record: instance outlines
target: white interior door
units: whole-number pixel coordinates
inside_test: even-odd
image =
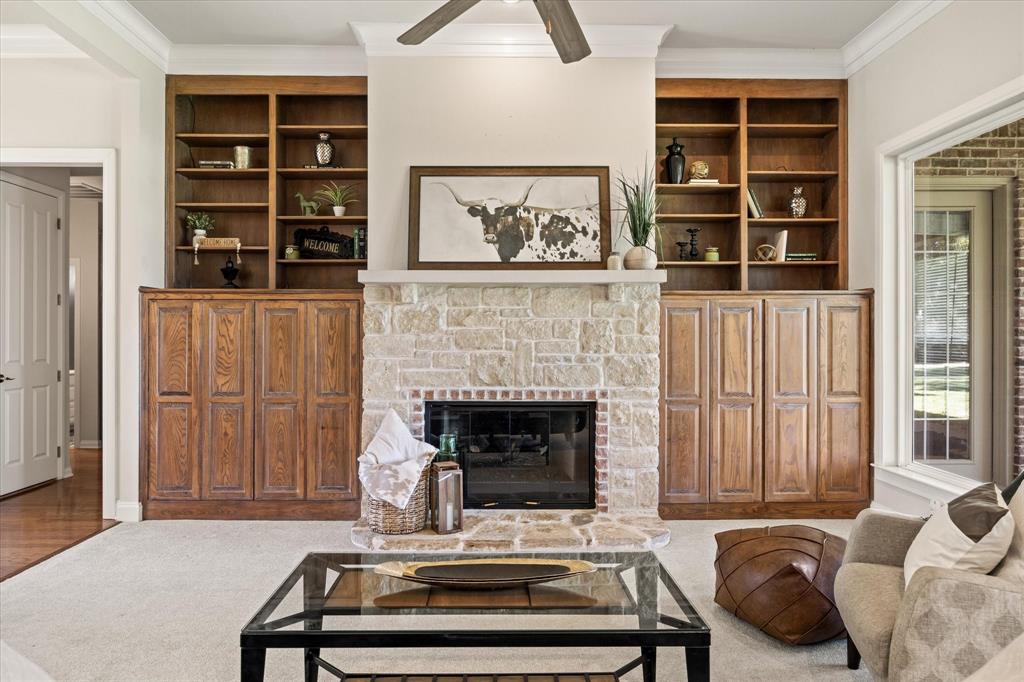
[[[59,290],[60,254],[58,234],[59,203],[58,198],[2,179],[0,186],[0,354],[0,496],[57,477],[58,471],[58,445],[63,437],[58,418],[59,333],[57,299]]]
[[[914,459],[980,481],[991,481],[993,430],[993,302],[998,293],[993,287],[993,199],[990,191],[928,191],[915,191],[914,304]]]

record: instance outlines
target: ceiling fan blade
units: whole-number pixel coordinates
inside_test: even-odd
[[[591,54],[591,50],[580,25],[570,5],[568,0],[534,0],[535,5],[545,25],[547,31],[563,63],[570,63],[578,61]]]
[[[451,22],[480,1],[478,0],[449,0],[447,2],[403,34],[397,38],[398,42],[407,45],[418,45]]]

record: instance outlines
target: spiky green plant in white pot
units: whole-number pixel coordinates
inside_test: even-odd
[[[347,204],[359,202],[356,196],[356,188],[350,185],[339,185],[333,181],[328,184],[324,184],[315,194],[314,197],[321,199],[332,206],[333,212],[335,216],[345,216]]]
[[[625,232],[625,239],[633,246],[623,256],[623,264],[628,269],[642,269],[651,270],[656,268],[661,247],[660,229],[657,223],[658,203],[656,192],[657,170],[645,164],[643,173],[632,179],[628,179],[620,173],[618,180],[621,190],[620,209],[623,213],[623,218],[620,228],[620,239]]]

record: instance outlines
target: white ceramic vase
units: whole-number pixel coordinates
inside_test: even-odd
[[[334,206],[332,207],[334,215],[340,217],[345,215],[346,211],[346,206]]]
[[[207,231],[202,229],[194,229],[193,232],[193,249],[207,236]]]
[[[656,253],[650,248],[638,246],[634,246],[625,252],[623,259],[623,263],[626,269],[631,270],[652,270],[656,269],[658,261]]]

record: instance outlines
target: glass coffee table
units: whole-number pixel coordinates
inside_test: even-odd
[[[657,647],[684,648],[688,681],[709,681],[711,630],[652,551],[620,553],[456,554],[311,553],[296,567],[240,632],[242,682],[263,681],[267,648],[305,649],[305,682],[316,681],[321,669],[346,682],[396,681],[409,682],[490,682],[494,680],[588,680],[592,682],[612,682],[634,668],[642,668],[644,682],[654,682]],[[393,650],[448,647],[507,648],[534,647],[581,648],[638,647],[640,656],[609,672],[582,671],[525,675],[520,671],[498,674],[417,674],[350,673],[321,657],[322,648]],[[598,571],[533,586],[497,591],[462,592],[433,588],[374,573],[377,564],[394,561],[409,562],[511,557],[591,561]]]

